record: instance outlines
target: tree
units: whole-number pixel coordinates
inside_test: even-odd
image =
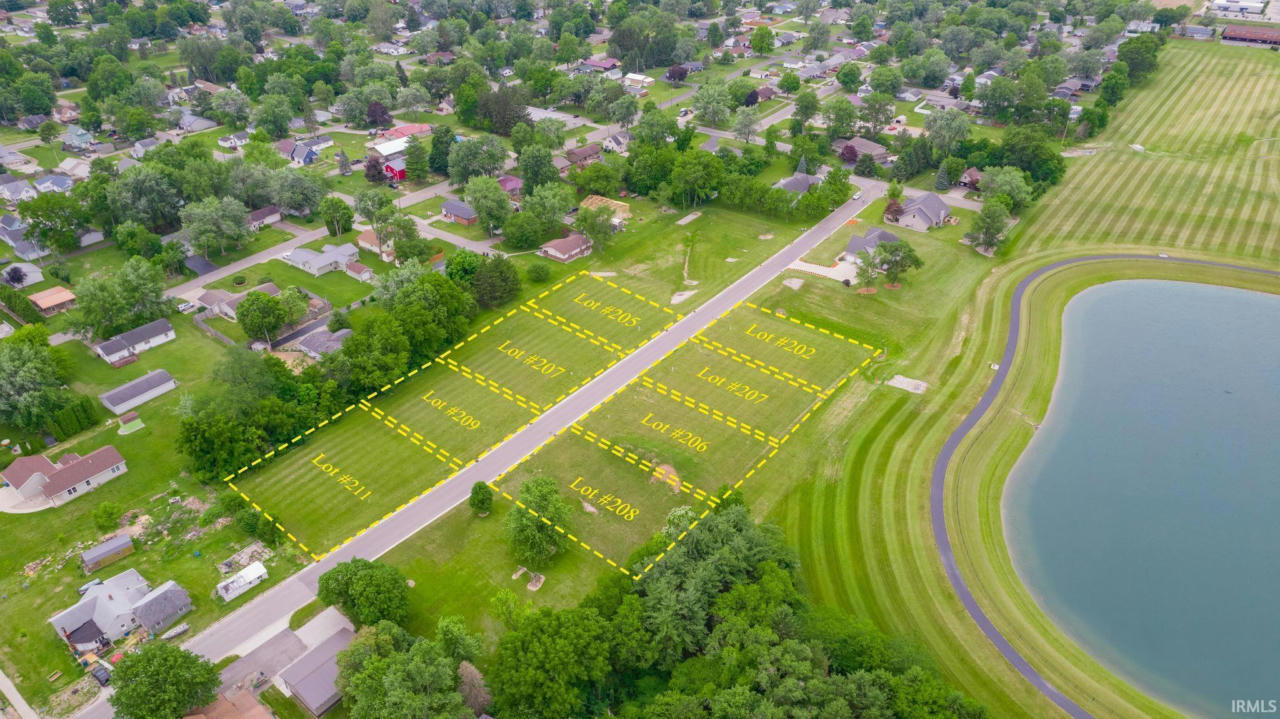
[[[509,197],[494,177],[480,175],[472,177],[465,186],[464,196],[468,204],[474,209],[481,224],[490,235],[499,228],[511,213],[511,203]]]
[[[380,162],[373,159],[368,159],[365,164],[364,175],[366,181],[371,184],[378,185],[385,183],[389,179],[383,166]]]
[[[359,215],[370,222],[377,216],[378,212],[392,205],[392,200],[386,193],[372,189],[359,191],[354,198],[354,209]]]
[[[164,719],[183,716],[193,708],[211,703],[221,682],[218,672],[212,663],[191,652],[165,642],[147,642],[136,651],[126,653],[116,666],[112,675],[112,685],[116,691],[108,698],[117,715],[127,719]]]
[[[457,143],[448,152],[448,174],[453,185],[463,186],[473,177],[480,175],[490,175],[500,171],[507,157],[507,150],[495,136],[487,135],[481,138],[467,140]]]
[[[412,181],[420,182],[429,179],[431,170],[428,150],[417,136],[413,135],[408,139],[405,150],[405,166],[406,178]]]
[[[320,201],[318,212],[323,219],[327,230],[330,236],[338,236],[352,230],[354,214],[350,206],[338,196],[329,196]]]
[[[867,134],[872,137],[880,133],[892,120],[895,109],[894,100],[892,96],[877,92],[874,92],[864,99],[864,106],[861,114],[861,118],[866,127]]]
[[[543,145],[534,144],[526,147],[520,153],[517,164],[518,170],[524,182],[524,192],[527,194],[542,185],[554,182],[559,178],[559,174],[554,165],[551,151]]]
[[[79,237],[89,218],[82,204],[69,194],[56,192],[45,192],[33,199],[19,202],[17,207],[19,214],[27,223],[26,237],[39,246],[58,254],[63,254],[79,249]]]
[[[574,228],[592,241],[594,247],[597,251],[602,249],[611,238],[614,232],[613,220],[614,210],[606,205],[593,209],[584,207],[580,209],[574,221]]]
[[[47,10],[48,17],[51,22],[60,26],[69,26],[78,23],[79,9],[75,0],[50,0]]]
[[[468,503],[471,508],[476,515],[482,517],[486,516],[491,512],[493,504],[493,496],[494,492],[486,482],[478,481],[473,484],[469,498]]]
[[[63,349],[49,346],[48,331],[42,324],[30,324],[20,328],[7,340],[0,343],[0,375],[7,379],[0,384],[0,421],[31,432],[45,430],[51,416],[66,404],[67,393],[62,386],[70,380],[74,367],[70,358]]]
[[[639,103],[635,96],[630,94],[625,94],[609,105],[608,112],[610,120],[624,128],[629,127],[639,111]]]
[[[544,241],[550,229],[542,220],[526,210],[525,212],[517,213],[508,218],[503,228],[505,242],[514,249],[521,250],[533,249]]]
[[[799,90],[801,86],[801,82],[797,74],[789,70],[782,73],[778,83],[778,89],[784,93],[791,94]]]
[[[1010,202],[1009,211],[1016,211],[1028,205],[1032,199],[1032,191],[1026,179],[1026,173],[1018,167],[1003,166],[1005,167],[988,167],[983,169],[983,174],[980,184],[980,188],[986,198],[1002,195],[1008,198]]]
[[[923,266],[923,262],[918,256],[911,245],[904,240],[893,242],[884,242],[876,247],[873,257],[874,263],[879,266],[890,284],[898,284],[903,274],[910,270],[917,269]]]
[[[611,163],[603,162],[595,162],[580,170],[576,168],[571,169],[567,179],[588,194],[599,194],[607,197],[615,195],[622,183],[622,176],[620,170]]]
[[[279,298],[259,291],[250,291],[238,307],[236,312],[237,320],[248,337],[265,339],[270,349],[273,337],[284,326],[286,317],[284,306]]]
[[[802,125],[806,124],[819,112],[820,104],[816,94],[811,90],[807,89],[796,94],[792,117],[794,121]]]
[[[902,88],[904,81],[902,73],[898,68],[890,66],[881,66],[872,70],[868,76],[867,81],[868,85],[876,92],[891,96],[895,96]]]
[[[393,123],[393,118],[390,112],[384,104],[376,100],[370,102],[366,108],[365,117],[366,123],[371,126],[380,127],[388,127]]]
[[[473,287],[478,305],[487,308],[498,307],[514,299],[519,294],[520,282],[518,273],[513,263],[504,257],[495,256],[487,259],[476,271],[473,282]]]
[[[285,213],[300,216],[310,215],[326,195],[326,189],[321,179],[310,173],[302,172],[287,168],[276,171],[271,177],[270,190],[273,202]]]
[[[230,197],[220,198],[209,196],[200,201],[186,205],[181,210],[182,224],[191,246],[205,257],[224,254],[230,249],[241,247],[251,235],[247,225],[247,209],[240,201]]]
[[[274,140],[278,140],[287,136],[289,131],[289,124],[293,116],[293,110],[289,98],[282,95],[263,95],[252,114],[255,125],[266,133]]]
[[[924,127],[935,150],[942,156],[949,155],[957,144],[967,139],[970,130],[968,116],[962,111],[952,108],[941,111],[935,111],[926,117]]]
[[[830,40],[830,26],[820,22],[811,22],[806,29],[807,35],[804,39],[802,49],[806,52],[810,52],[822,50],[826,48]]]
[[[837,81],[846,92],[853,92],[861,84],[861,74],[860,67],[855,63],[850,62],[842,65],[837,72],[836,77]]]
[[[740,140],[745,143],[749,143],[754,135],[756,123],[759,121],[759,110],[753,106],[743,106],[736,109],[733,118],[733,134]]]
[[[981,211],[974,218],[971,234],[975,245],[984,249],[993,250],[998,247],[1010,213],[1003,203],[996,201],[988,201],[983,203]]]
[[[773,31],[767,25],[761,25],[754,30],[750,38],[750,45],[754,53],[761,56],[771,53],[774,48],[774,42],[775,40]]]
[[[97,338],[106,338],[125,330],[134,328],[164,316],[171,307],[171,301],[164,297],[164,272],[156,265],[144,258],[136,256],[128,259],[120,269],[109,275],[94,274],[81,280],[76,292],[79,315],[73,319],[73,325],[77,330]]]
[[[417,719],[421,717],[438,717],[442,719],[469,719],[474,716],[464,704],[464,699],[458,690],[460,682],[460,658],[450,653],[453,648],[442,638],[432,641],[412,636],[391,622],[382,622],[361,629],[347,648],[339,653],[337,687],[353,719]],[[440,622],[456,622],[455,618],[445,617]],[[446,630],[457,625],[448,623]],[[444,631],[438,628],[437,633],[443,635]]]
[[[351,163],[349,158],[343,149],[339,149],[334,155],[338,165],[339,173],[343,176],[348,176],[352,174]]]
[[[1122,74],[1115,72],[1108,72],[1104,76],[1102,81],[1098,89],[1100,98],[1110,106],[1114,107],[1122,100],[1129,85],[1128,79]]]
[[[558,612],[543,609],[523,617],[515,628],[505,633],[499,641],[496,661],[490,677],[498,716],[565,717],[581,715],[590,689],[604,680],[610,671],[609,652],[611,641],[607,624],[592,608],[576,608]],[[528,513],[512,511],[508,518]],[[530,525],[542,525],[535,517]],[[689,712],[681,716],[700,716]]]
[[[506,529],[513,553],[518,560],[534,569],[542,568],[560,551],[566,546],[567,538],[554,528],[558,526],[568,531],[570,527],[571,510],[559,493],[558,483],[550,477],[539,477],[527,481],[520,487],[519,498],[527,509],[509,512],[506,519]]]
[[[449,169],[449,158],[451,149],[455,141],[455,134],[448,125],[443,124],[433,128],[431,139],[431,149],[429,157],[429,167],[432,172],[439,174],[447,174]]]
[[[473,287],[475,275],[484,263],[484,257],[477,253],[464,249],[453,254],[446,260],[445,269],[445,275],[459,286],[470,289]]]
[[[1131,83],[1138,84],[1156,70],[1158,62],[1157,54],[1160,47],[1160,42],[1152,33],[1145,33],[1126,40],[1120,44],[1117,50],[1117,59],[1128,66],[1128,76]]]
[[[703,84],[696,90],[691,100],[691,105],[702,122],[715,126],[720,125],[728,116],[730,101],[727,87],[722,80],[714,80]]]
[[[682,208],[701,203],[711,198],[719,184],[719,180],[723,172],[723,162],[713,154],[702,150],[693,150],[681,154],[672,169],[669,184],[672,199],[677,201]]]
[[[323,574],[319,579],[317,596],[322,603],[332,606],[338,606],[349,619],[358,626],[372,625],[385,621],[399,624],[404,622],[408,615],[408,593],[405,578],[396,567],[378,562],[357,558],[346,562],[341,562]]]

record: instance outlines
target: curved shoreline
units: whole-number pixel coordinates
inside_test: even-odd
[[[998,369],[976,405],[948,437],[937,457],[932,470],[930,492],[931,524],[937,550],[950,584],[971,618],[1007,661],[1042,694],[1074,719],[1092,719],[1093,715],[1046,680],[997,629],[978,604],[957,565],[946,522],[945,509],[946,476],[953,457],[960,444],[985,415],[1003,389],[1018,348],[1021,330],[1023,296],[1028,288],[1040,278],[1059,269],[1079,264],[1120,260],[1147,260],[1213,267],[1280,277],[1280,271],[1213,261],[1132,253],[1134,254],[1092,255],[1062,260],[1037,268],[1019,281],[1013,292],[1005,349]]]

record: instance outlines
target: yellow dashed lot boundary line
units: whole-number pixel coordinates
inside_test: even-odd
[[[825,328],[818,327],[810,323],[796,319],[778,311],[759,306],[750,302],[743,302],[742,305],[785,320],[817,332],[840,339],[872,352],[874,356],[882,353],[883,349],[875,347],[871,345],[845,336]]]
[[[560,329],[602,348],[609,352],[625,357],[626,353],[621,346],[549,310],[538,305],[532,299],[520,308]]]
[[[693,486],[647,460],[640,458],[636,453],[628,451],[626,448],[596,434],[575,422],[569,429],[575,434],[612,455],[638,468],[648,477],[655,477],[679,490],[714,506],[719,503],[719,499]]]
[[[362,400],[359,404],[359,408],[369,413],[372,417],[422,449],[455,471],[462,469],[465,465],[457,456],[443,449],[433,442],[368,402]]]
[[[690,338],[695,342],[716,353],[734,360],[792,386],[820,397],[825,397],[823,388],[816,384],[798,377],[763,361],[752,357],[733,348],[706,337],[701,332]]]
[[[641,381],[643,385],[672,400],[739,431],[755,439],[772,446],[779,446],[781,440],[741,421],[662,383],[653,380],[647,376],[642,376]]]

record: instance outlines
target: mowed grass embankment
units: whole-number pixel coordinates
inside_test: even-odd
[[[1095,143],[1098,154],[1071,160],[1065,181],[1028,210],[1011,236],[1016,253],[1072,246],[1100,250],[1127,248],[1202,251],[1249,261],[1273,261],[1280,256],[1280,190],[1275,181],[1280,169],[1280,56],[1262,49],[1172,39],[1161,53],[1158,73],[1129,96],[1112,115],[1111,125]]]

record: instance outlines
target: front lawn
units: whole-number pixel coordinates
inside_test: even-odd
[[[440,219],[428,223],[433,227],[445,232],[460,236],[478,242],[488,242],[499,238],[489,236],[479,223],[469,226]]]
[[[210,261],[217,266],[222,267],[268,249],[293,238],[293,235],[283,230],[272,227],[265,227],[253,236],[253,238],[242,247],[217,256],[211,257]]]
[[[443,203],[449,198],[443,195],[438,195],[405,208],[408,213],[425,219],[438,214]]]
[[[226,277],[206,285],[206,289],[221,289],[234,293],[243,292],[268,281],[272,282],[282,289],[292,286],[302,287],[327,300],[335,307],[344,307],[372,293],[372,286],[354,279],[341,272],[333,272],[315,277],[278,259],[273,259],[249,268],[235,276]],[[243,277],[246,281],[240,285],[233,284],[236,277]]]

